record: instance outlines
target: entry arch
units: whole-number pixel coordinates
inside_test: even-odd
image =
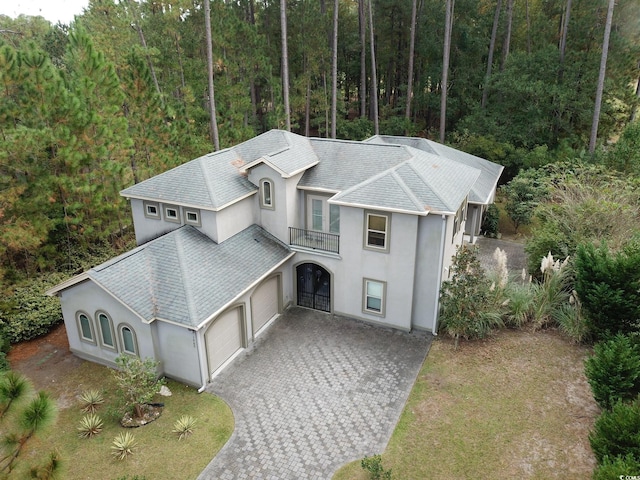
[[[304,307],[326,312],[332,312],[332,292],[333,288],[332,283],[333,276],[331,272],[321,265],[315,262],[303,262],[295,265],[296,283],[296,291],[297,305]]]

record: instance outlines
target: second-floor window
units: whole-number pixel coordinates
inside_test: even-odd
[[[160,211],[159,204],[155,202],[149,202],[145,201],[144,204],[144,213],[145,217],[153,219],[160,219]]]
[[[180,223],[180,212],[179,207],[170,205],[165,205],[164,208],[164,217],[166,221],[177,223]]]
[[[389,236],[390,214],[375,213],[371,212],[365,212],[365,247],[369,249],[385,251],[389,251]]]
[[[268,209],[274,209],[273,184],[272,180],[266,179],[261,179],[260,182],[260,207]]]

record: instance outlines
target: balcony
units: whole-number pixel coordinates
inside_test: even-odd
[[[328,233],[289,227],[289,243],[291,246],[295,246],[332,253],[339,254],[339,235]]]

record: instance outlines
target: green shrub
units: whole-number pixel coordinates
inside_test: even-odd
[[[505,325],[511,327],[520,328],[531,320],[534,304],[534,298],[531,289],[531,283],[519,284],[514,282],[510,282],[505,289],[505,294],[508,300],[507,309],[505,316]]]
[[[375,455],[371,457],[365,457],[361,461],[361,465],[362,469],[368,471],[370,480],[391,480],[392,476],[392,469],[385,470],[382,464],[382,459],[380,455]]]
[[[602,463],[605,457],[616,458],[614,457],[631,455],[636,459],[640,459],[640,403],[636,401],[630,404],[620,403],[615,404],[611,410],[604,410],[595,422],[593,431],[589,434],[589,438],[592,449],[599,463]]]
[[[594,349],[594,355],[587,359],[585,363],[585,372],[596,402],[603,408],[610,408],[619,401],[633,400],[640,392],[640,347],[632,342],[629,337],[619,334],[609,340],[596,345]]]
[[[464,245],[458,249],[451,267],[452,275],[451,279],[443,282],[440,297],[440,329],[455,339],[456,348],[460,339],[483,338],[492,332],[494,328],[503,326],[501,305],[492,289],[490,280],[486,277],[478,259],[475,248]]]
[[[12,294],[0,304],[0,323],[7,338],[12,344],[32,339],[45,334],[62,321],[62,314],[59,299],[55,297],[49,297],[45,295],[45,291],[61,281],[63,277],[57,273],[32,279],[27,283],[15,288]]]
[[[104,404],[104,397],[102,393],[98,390],[93,389],[83,392],[80,397],[81,403],[81,410],[86,413],[95,413],[99,405]]]
[[[576,289],[588,318],[592,332],[597,339],[606,338],[609,334],[630,333],[638,330],[638,321],[640,317],[640,241],[634,239],[628,243],[621,252],[613,253],[604,244],[597,248],[592,244],[580,245],[577,250],[575,263],[576,275]]]
[[[177,433],[179,441],[186,438],[192,434],[195,427],[196,421],[192,416],[188,415],[182,415],[174,424],[173,433]]]
[[[81,438],[90,438],[98,434],[102,431],[104,425],[102,419],[97,415],[92,413],[84,416],[81,420],[77,428],[78,432],[78,436]]]
[[[609,480],[623,478],[631,474],[635,474],[640,471],[640,461],[639,461],[631,455],[614,457],[613,459],[607,456],[604,457],[601,463],[596,469],[593,476],[593,480]]]
[[[484,235],[488,237],[493,238],[497,237],[499,230],[499,219],[500,215],[498,207],[492,203],[488,207],[486,212],[481,226],[481,230]]]
[[[553,314],[553,318],[562,332],[572,341],[577,344],[587,342],[590,337],[590,332],[588,324],[581,312],[581,308],[579,303],[572,294],[569,299],[573,299],[573,303],[566,303],[558,307]]]
[[[532,323],[535,328],[543,328],[556,324],[557,312],[565,305],[569,302],[569,294],[572,282],[572,272],[567,258],[562,262],[553,258],[554,257],[550,254],[542,259],[540,271],[543,278],[538,282],[531,283],[531,293],[533,298]]]

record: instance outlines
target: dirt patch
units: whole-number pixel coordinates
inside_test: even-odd
[[[44,389],[56,394],[59,398],[58,405],[64,407],[66,403],[72,401],[75,394],[71,395],[63,388],[58,386],[60,379],[67,378],[85,362],[70,352],[65,326],[62,322],[48,334],[30,341],[22,342],[13,346],[8,355],[8,359],[13,370],[21,373],[30,379],[36,389]]]

